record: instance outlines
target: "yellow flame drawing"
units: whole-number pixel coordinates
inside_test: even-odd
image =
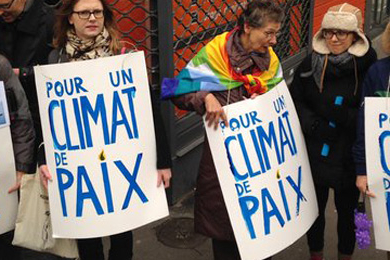
[[[280,171],[278,168],[276,174],[277,179],[280,179],[281,175],[280,176]]]
[[[103,161],[107,158],[106,157],[104,150],[102,149],[101,153],[99,155],[99,160]]]

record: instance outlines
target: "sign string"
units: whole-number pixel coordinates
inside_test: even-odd
[[[122,62],[122,64],[121,68],[124,69],[125,63],[129,57],[130,57],[132,53],[140,51],[135,44],[134,44],[130,42],[125,41],[121,41],[119,42],[124,44],[124,45],[128,44],[131,45],[131,48],[128,49],[124,47],[124,52],[120,54],[127,54],[124,58]]]
[[[53,80],[53,78],[47,75],[43,72],[42,68],[39,64],[37,65],[36,66],[38,70],[37,71],[45,78],[51,80]]]
[[[389,110],[389,105],[390,101],[389,97],[390,87],[390,73],[389,76],[387,89],[386,96],[387,101],[386,104],[386,110]]]

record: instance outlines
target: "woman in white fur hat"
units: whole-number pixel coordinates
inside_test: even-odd
[[[376,60],[376,54],[362,30],[362,15],[361,10],[347,3],[329,8],[322,21],[322,26],[313,39],[313,51],[299,66],[290,89],[295,103],[305,137],[315,186],[319,209],[319,216],[307,234],[308,242],[312,260],[323,260],[325,217],[325,210],[330,189],[334,189],[334,199],[338,216],[337,232],[338,236],[338,260],[351,260],[355,245],[355,239],[354,210],[357,205],[359,193],[355,185],[355,167],[352,157],[352,146],[355,140],[356,124],[356,118],[359,105],[363,80],[367,70]]]

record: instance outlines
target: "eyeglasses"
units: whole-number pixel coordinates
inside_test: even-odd
[[[337,39],[343,41],[341,40],[345,40],[351,32],[347,31],[339,30],[323,30],[323,37],[328,40],[333,38],[334,35],[336,35]]]
[[[9,3],[5,4],[0,4],[0,9],[10,9],[10,8],[13,4],[15,0],[11,0]]]
[[[281,34],[281,32],[279,31],[277,32],[264,32],[265,35],[267,39],[270,39],[274,37],[278,38]]]
[[[103,18],[104,14],[104,11],[102,10],[95,10],[89,11],[85,10],[87,11],[74,11],[72,12],[78,14],[79,18],[85,20],[91,19],[90,18],[90,17],[93,13],[93,16],[97,19]]]

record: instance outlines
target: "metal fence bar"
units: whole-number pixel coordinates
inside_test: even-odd
[[[224,31],[230,30],[235,26],[238,15],[247,1],[232,0],[220,1],[222,0],[209,1],[199,0],[191,1],[173,0],[174,8],[174,44],[175,56],[174,60],[175,64],[175,73],[176,75],[187,62],[211,39]],[[282,29],[282,36],[275,48],[276,51],[282,60],[297,53],[303,48],[307,47],[309,43],[309,39],[310,13],[312,5],[311,1],[295,0],[286,2],[281,0],[277,1],[285,7],[286,11],[286,19],[283,24]],[[197,10],[197,16],[192,15]]]
[[[173,24],[172,19],[167,19],[172,13],[172,0],[158,0],[158,18],[159,22],[158,27],[159,46],[160,68],[160,72],[161,78],[166,77],[173,77],[174,66],[173,59],[174,50],[173,47]]]
[[[167,17],[171,17],[172,11],[172,0],[158,0],[158,6],[157,4],[158,12],[158,28],[159,48],[159,66],[160,70],[159,74],[161,79],[166,77],[171,78],[173,77],[174,67],[173,57],[174,52],[173,47],[173,19],[167,19]],[[167,102],[162,102],[162,107],[161,111],[165,120],[167,132],[169,133],[169,137],[171,145],[172,154],[174,154],[173,150],[175,146],[176,148],[175,142],[176,140],[174,130],[174,120],[167,120],[172,119],[173,111],[173,106]]]
[[[121,32],[122,40],[127,48],[132,49],[136,49],[145,51],[146,60],[147,64],[150,81],[153,87],[154,88],[158,88],[160,80],[159,70],[159,44],[158,33],[157,0],[109,0],[109,3],[115,12],[116,18],[120,32]]]

